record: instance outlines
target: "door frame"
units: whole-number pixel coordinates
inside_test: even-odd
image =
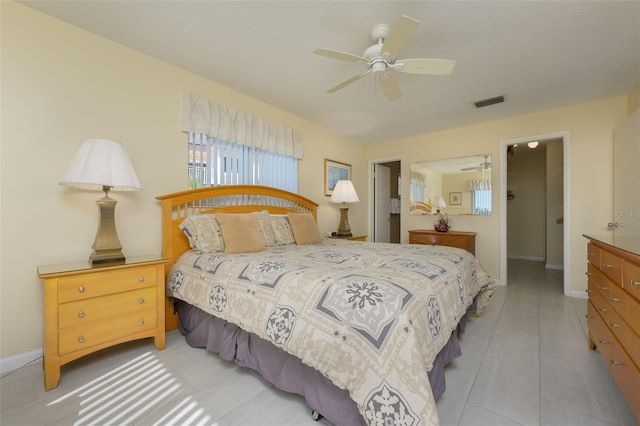
[[[368,161],[368,195],[369,205],[367,210],[368,220],[368,235],[372,236],[369,241],[373,241],[373,237],[375,232],[375,226],[373,213],[375,209],[374,198],[374,164],[379,164],[391,162],[400,162],[401,177],[405,175],[403,168],[403,162],[401,157],[386,157],[386,158],[371,160]],[[402,218],[403,204],[401,200],[400,230],[401,236],[400,241],[402,241]],[[404,192],[404,188],[406,184],[405,179],[402,180],[401,199]]]
[[[500,280],[502,285],[507,285],[507,207],[507,146],[514,144],[525,144],[529,141],[555,139],[562,139],[563,149],[563,291],[565,296],[572,296],[571,291],[571,243],[570,178],[571,174],[570,163],[570,144],[571,136],[570,131],[562,131],[552,133],[528,136],[500,141],[500,190],[499,194],[500,210]]]

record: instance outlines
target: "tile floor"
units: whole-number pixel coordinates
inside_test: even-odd
[[[463,356],[447,366],[447,390],[437,404],[441,425],[636,425],[632,414],[599,353],[587,349],[585,318],[586,300],[562,296],[562,272],[545,270],[542,263],[518,260],[509,262],[509,285],[498,289],[486,311],[480,316],[470,320],[461,339]],[[133,342],[102,351],[63,367],[60,385],[47,393],[43,389],[43,376],[40,360],[0,379],[0,425],[9,426],[92,424],[167,425],[202,424],[225,426],[316,425],[302,399],[279,391],[245,370],[240,369],[203,350],[188,347],[179,333],[174,331],[167,335],[167,350],[156,352],[150,340]]]

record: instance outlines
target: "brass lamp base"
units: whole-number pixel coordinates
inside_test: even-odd
[[[117,235],[115,223],[115,208],[117,201],[108,197],[109,188],[105,186],[105,197],[95,201],[100,211],[100,220],[96,236],[92,247],[94,251],[90,256],[89,261],[92,266],[107,266],[125,263],[125,258],[122,252],[122,247]]]
[[[348,216],[348,209],[349,208],[345,207],[340,208],[341,214],[341,219],[338,230],[335,234],[337,236],[344,237],[348,237],[352,236],[351,230],[349,225]]]

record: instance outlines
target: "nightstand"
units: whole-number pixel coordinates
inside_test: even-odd
[[[332,236],[329,238],[336,239],[342,239],[354,241],[366,242],[367,238],[367,235],[351,236],[334,236],[336,235]]]
[[[465,249],[475,256],[475,242],[476,232],[460,232],[456,231],[440,232],[433,230],[409,230],[409,243],[412,244],[438,245],[454,247]]]
[[[153,336],[156,349],[161,350],[165,348],[164,288],[166,259],[152,255],[127,258],[126,264],[93,268],[86,262],[38,266],[38,277],[44,280],[44,377],[46,391],[55,387],[59,384],[61,366],[96,351],[124,342]]]

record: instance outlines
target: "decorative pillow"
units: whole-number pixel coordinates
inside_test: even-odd
[[[220,227],[225,246],[224,253],[244,253],[261,251],[265,249],[265,241],[259,223],[257,213],[250,213],[246,214],[216,214]]]
[[[188,217],[178,226],[185,234],[189,240],[191,248],[205,252],[225,251],[224,243],[219,225],[215,214],[196,214]]]
[[[296,242],[299,245],[311,244],[321,242],[321,237],[315,220],[312,214],[306,213],[290,213],[288,216],[289,223]]]
[[[259,224],[265,241],[265,245],[268,247],[274,246],[276,245],[274,232],[268,210],[264,210],[257,213]]]
[[[295,240],[288,220],[286,215],[270,215],[271,223],[273,228],[275,239],[275,245],[281,245],[294,244]]]

